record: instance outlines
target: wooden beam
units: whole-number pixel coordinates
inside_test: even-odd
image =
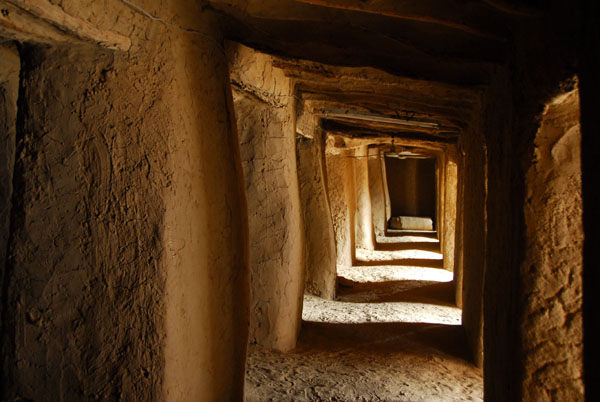
[[[438,143],[453,144],[457,143],[458,133],[440,133],[436,134],[413,131],[382,131],[373,129],[351,126],[338,122],[327,120],[323,120],[322,125],[322,129],[326,132],[338,135],[356,138],[393,138],[404,139],[414,141],[422,141]]]
[[[437,122],[400,118],[374,113],[345,109],[328,108],[319,111],[315,114],[320,117],[334,118],[342,118],[352,120],[361,120],[379,123],[383,123],[407,127],[418,127],[430,129],[437,129],[441,126]]]
[[[326,103],[331,103],[333,108],[337,104],[345,104],[368,110],[386,113],[392,113],[404,111],[411,112],[416,117],[420,116],[425,119],[434,117],[436,118],[440,117],[447,121],[460,121],[464,123],[470,121],[474,110],[476,110],[476,105],[468,104],[450,104],[449,102],[438,104],[439,99],[433,96],[429,97],[422,97],[418,91],[414,91],[412,97],[409,94],[399,93],[395,96],[385,94],[348,91],[343,93],[324,90],[319,91],[313,90],[309,92],[305,91],[303,86],[298,85],[299,93],[303,100],[316,108],[319,107],[328,107]]]
[[[0,0],[0,35],[5,38],[21,42],[34,42],[50,44],[58,42],[72,42],[77,39],[59,30],[55,27],[33,16],[27,12],[3,0]]]
[[[343,151],[365,145],[380,147],[384,151],[388,149],[391,150],[392,144],[396,146],[403,146],[435,151],[443,151],[455,144],[449,142],[431,141],[425,139],[413,138],[408,136],[402,137],[380,136],[358,137],[350,135],[344,132],[333,132],[327,132],[327,147],[326,152],[330,154],[341,154]]]
[[[408,0],[295,0],[299,2],[332,8],[357,11],[408,20],[438,25],[457,30],[473,35],[498,41],[506,41],[505,37],[484,29],[485,22],[478,23],[481,27],[474,24],[468,24],[464,22],[467,16],[464,5],[459,2],[451,1],[422,0],[418,1]]]
[[[303,113],[314,115],[320,110],[327,108],[346,108],[351,107],[352,109],[367,112],[374,112],[409,119],[436,120],[440,125],[440,128],[435,130],[413,127],[411,131],[432,132],[437,132],[441,131],[448,132],[461,132],[468,126],[471,119],[465,119],[461,120],[451,118],[437,114],[431,114],[419,113],[399,108],[369,108],[354,104],[341,102],[304,101],[298,103],[299,107]],[[339,118],[331,118],[330,116],[329,121],[336,121],[358,127],[370,128],[374,128],[384,132],[390,132],[399,131],[399,126],[387,125],[384,123],[377,123]]]
[[[128,51],[131,46],[131,42],[130,38],[107,30],[101,30],[87,21],[72,16],[66,13],[63,9],[44,0],[1,0],[0,6],[4,6],[8,3],[24,11],[44,23],[52,26],[62,32],[70,35],[80,40],[93,42],[110,49],[124,51]],[[22,25],[18,25],[18,21],[15,22],[10,20],[10,12],[7,12],[8,16],[4,16],[3,25],[7,25],[13,29],[16,27],[25,35],[29,34],[34,37],[46,37],[50,40],[64,40],[64,37],[57,38],[58,34],[54,31],[47,29],[46,33],[34,24],[28,27]]]

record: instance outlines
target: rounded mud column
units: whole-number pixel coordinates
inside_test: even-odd
[[[375,238],[374,234],[370,190],[369,185],[368,162],[368,146],[364,145],[357,148],[354,160],[356,199],[356,216],[355,221],[356,229],[356,246],[364,249],[373,250],[375,247]]]
[[[331,300],[335,296],[336,276],[336,260],[335,237],[325,185],[323,165],[324,150],[319,138],[316,134],[313,138],[299,136],[297,140],[298,166],[298,177],[302,202],[306,245],[306,270],[305,291],[312,294]]]
[[[342,151],[336,150],[336,153],[329,153],[326,158],[328,183],[327,183],[336,244],[336,263],[339,272],[340,267],[351,267],[355,259],[354,220],[355,202],[354,177],[353,150],[348,150]]]
[[[250,316],[250,342],[265,347],[285,351],[295,347],[300,326],[304,284],[304,228],[299,191],[296,154],[295,125],[296,114],[292,83],[281,70],[273,67],[271,57],[235,43],[229,49],[232,68],[232,81],[243,85],[237,85],[234,94],[234,108],[238,127],[240,147],[248,205],[251,289],[252,293]]]
[[[167,66],[170,70],[169,87],[165,96],[170,101],[171,115],[164,124],[170,124],[170,134],[165,144],[171,175],[166,185],[165,225],[163,240],[165,244],[166,282],[165,399],[170,402],[199,401],[243,401],[246,350],[247,346],[249,285],[248,276],[248,243],[246,205],[226,57],[219,45],[219,32],[214,19],[178,1],[181,6],[176,13],[184,18],[180,23],[214,35],[214,39],[189,34],[180,30],[172,31]]]
[[[373,225],[376,236],[385,236],[386,224],[386,214],[385,197],[384,182],[382,176],[382,157],[379,148],[369,148],[368,169],[369,183],[369,187],[371,199]]]

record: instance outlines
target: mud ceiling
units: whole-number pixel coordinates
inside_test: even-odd
[[[508,7],[492,1],[474,2],[443,2],[432,0],[418,2],[390,0],[213,0],[208,6],[221,14],[229,40],[239,42],[275,56],[274,64],[295,82],[298,99],[298,132],[303,134],[303,115],[308,115],[307,121],[314,121],[313,116],[321,117],[321,127],[338,147],[352,147],[364,144],[390,144],[393,137],[395,144],[440,149],[458,142],[458,137],[469,125],[479,110],[481,97],[491,74],[503,61],[512,27],[536,16],[532,11]],[[346,110],[411,121],[433,122],[437,124],[436,129],[385,123],[348,117],[332,117],[327,110]]]
[[[273,64],[294,81],[298,97],[299,133],[303,113],[321,117],[321,127],[331,135],[338,136],[337,144],[349,145],[348,138],[365,138],[367,143],[390,143],[392,136],[397,144],[412,145],[431,142],[443,144],[456,143],[458,135],[465,130],[478,111],[482,94],[492,73],[504,60],[512,29],[517,25],[536,17],[535,12],[495,0],[446,2],[435,0],[419,1],[372,0],[210,0],[204,6],[220,14],[227,38],[276,56]],[[1,0],[0,4],[5,11],[0,18],[0,34],[7,38],[29,41],[56,42],[93,41],[109,48],[127,51],[131,45],[130,39],[110,31],[99,30],[86,21],[72,17],[56,7],[37,1]],[[322,113],[332,109],[365,112],[393,118],[438,123],[435,129],[335,117]],[[129,1],[120,0],[126,5],[138,7]]]

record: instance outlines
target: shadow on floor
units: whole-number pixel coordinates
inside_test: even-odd
[[[468,361],[470,361],[464,330],[462,326],[419,323],[373,323],[337,324],[303,321],[297,350],[308,348],[314,351],[333,351],[347,349],[385,355],[400,352],[410,354],[434,353],[438,352]]]
[[[454,282],[440,282],[421,280],[403,280],[399,281],[373,282],[355,282],[350,285],[346,281],[346,285],[338,286],[337,297],[338,301],[346,301],[356,303],[375,303],[406,302],[421,303],[452,307],[456,307],[454,289]],[[366,295],[363,300],[360,295]]]

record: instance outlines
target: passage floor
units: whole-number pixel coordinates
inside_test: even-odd
[[[482,372],[469,362],[463,330],[460,324],[461,311],[453,305],[452,274],[437,268],[387,265],[381,250],[374,251],[360,250],[365,260],[377,260],[383,265],[373,266],[358,266],[338,271],[340,282],[337,300],[329,301],[310,295],[305,296],[302,328],[297,348],[289,353],[270,351],[251,346],[248,359],[246,387],[247,401],[481,401],[483,397]],[[397,243],[400,249],[406,250],[407,237],[400,237],[386,241],[378,240],[386,249],[390,260],[396,261],[400,256],[391,246]],[[426,242],[413,236],[414,250],[407,252],[411,255],[422,253],[417,258],[437,260],[429,243],[425,255],[417,249]]]

